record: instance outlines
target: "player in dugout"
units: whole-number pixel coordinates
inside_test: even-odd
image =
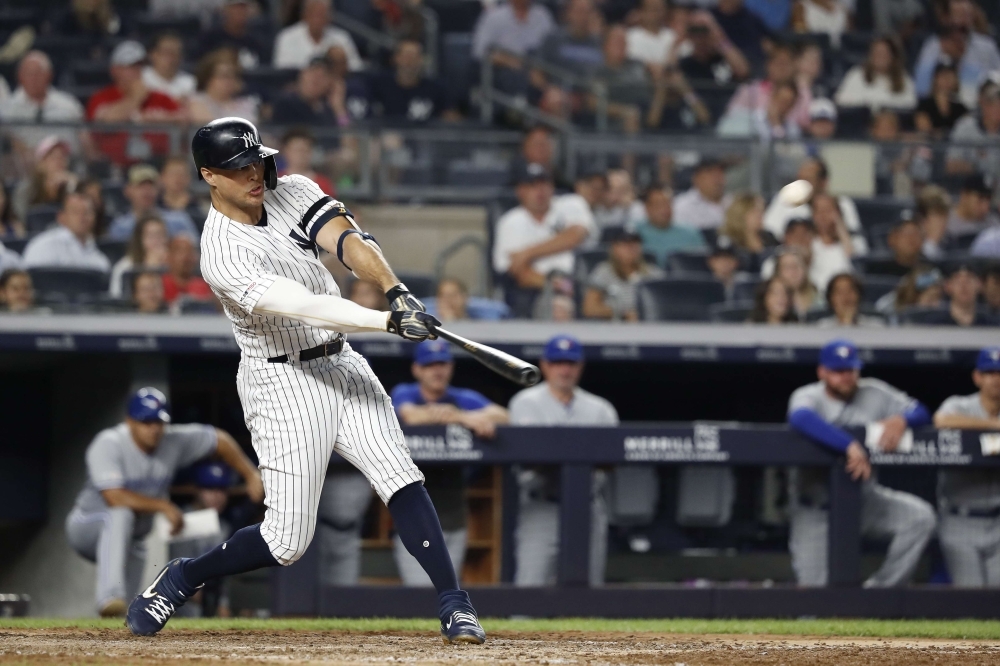
[[[449,344],[441,340],[427,340],[415,346],[412,373],[417,382],[399,384],[390,392],[399,420],[405,425],[440,425],[455,424],[465,427],[481,438],[494,438],[496,426],[509,422],[508,411],[474,390],[450,386],[455,366]],[[466,470],[457,465],[423,467],[425,486],[438,512],[448,552],[456,571],[461,572],[467,545],[466,503],[464,493]],[[394,556],[403,584],[409,586],[431,586],[431,581],[419,564],[406,550],[398,535],[394,540]]]
[[[1000,587],[1000,470],[989,466],[970,469],[946,468],[940,470],[938,479],[939,533],[940,544],[953,584],[969,588]],[[964,396],[953,396],[944,401],[934,416],[934,425],[940,429],[945,428],[1000,431],[1000,346],[980,350],[972,378],[979,392]]]
[[[846,469],[853,479],[861,483],[861,533],[866,536],[891,539],[888,551],[882,566],[864,582],[864,587],[891,587],[906,583],[913,574],[925,546],[934,532],[936,521],[932,506],[916,496],[880,485],[874,477],[866,448],[846,428],[879,425],[883,428],[877,448],[885,452],[895,451],[907,429],[929,424],[931,419],[925,405],[879,379],[859,377],[863,364],[854,342],[842,339],[830,342],[821,349],[817,373],[819,381],[799,388],[791,396],[788,407],[788,424],[795,430],[812,440],[846,456]],[[798,583],[804,586],[825,586],[827,582],[828,491],[825,470],[800,468],[791,470],[789,492],[791,516],[789,544],[793,567]]]
[[[125,421],[96,435],[86,451],[87,480],[65,522],[67,539],[76,552],[97,565],[96,601],[99,614],[106,617],[124,616],[129,600],[139,592],[145,557],[144,539],[152,528],[154,514],[163,513],[170,522],[174,535],[184,528],[183,512],[169,500],[169,487],[176,471],[204,458],[215,455],[235,470],[245,481],[249,499],[258,503],[263,500],[264,490],[258,470],[228,433],[208,425],[198,424],[172,424],[166,398],[158,389],[147,387],[137,391],[128,402]]]

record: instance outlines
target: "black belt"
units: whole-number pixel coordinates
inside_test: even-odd
[[[298,362],[304,362],[320,358],[339,354],[343,350],[344,340],[342,336],[334,340],[315,347],[298,352]],[[288,354],[277,356],[266,359],[270,363],[286,363],[290,360]]]
[[[976,509],[961,507],[951,507],[948,512],[952,515],[966,517],[995,519],[1000,517],[1000,507],[997,507],[989,509]]]

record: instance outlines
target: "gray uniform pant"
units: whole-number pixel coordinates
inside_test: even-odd
[[[362,473],[352,468],[335,471],[327,476],[319,501],[317,534],[320,546],[321,566],[321,580],[324,585],[337,586],[352,586],[358,584],[361,570],[361,534],[364,517],[374,494],[370,483]]]
[[[557,581],[557,564],[559,552],[559,504],[550,501],[521,497],[515,536],[515,557],[516,565],[514,581],[516,586],[527,587],[554,585]],[[591,503],[591,520],[589,582],[591,586],[603,585],[607,558],[608,514],[605,498],[598,492]]]
[[[941,547],[954,585],[969,588],[1000,587],[1000,518],[967,517],[943,512],[940,516],[939,536]]]
[[[393,552],[398,571],[403,584],[410,587],[432,587],[432,582],[417,560],[408,552],[398,536],[393,536]],[[460,580],[467,546],[467,529],[444,531],[445,543],[454,568]]]
[[[883,565],[865,582],[865,587],[889,587],[904,584],[912,576],[923,550],[934,531],[936,522],[935,513],[930,504],[911,494],[890,489],[872,481],[862,484],[861,530],[864,536],[892,539]],[[828,511],[815,508],[797,507],[792,510],[790,526],[789,548],[797,581],[802,586],[826,586],[828,574]]]
[[[145,543],[134,535],[135,514],[130,508],[112,507],[99,513],[88,514],[72,511],[67,518],[65,525],[67,539],[76,552],[86,559],[97,564],[96,606],[98,610],[113,599],[130,600],[139,590],[145,557]]]

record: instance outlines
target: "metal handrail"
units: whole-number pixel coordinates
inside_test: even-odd
[[[488,250],[485,241],[475,236],[467,235],[461,237],[441,250],[435,260],[435,278],[438,283],[445,277],[445,268],[449,259],[459,251],[470,245],[476,248],[479,252],[481,259],[479,263],[479,288],[476,294],[489,295],[491,272],[489,266]]]

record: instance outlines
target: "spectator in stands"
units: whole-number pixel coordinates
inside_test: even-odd
[[[577,175],[574,184],[573,191],[586,202],[592,213],[599,228],[605,227],[598,215],[598,209],[603,205],[607,198],[608,178],[606,171],[599,169],[583,168]]]
[[[588,242],[597,232],[592,213],[580,195],[569,195],[553,198],[553,185],[551,176],[541,165],[528,164],[517,180],[516,193],[520,205],[505,213],[496,223],[493,253],[493,268],[499,274],[505,276],[511,293],[506,295],[516,316],[525,316],[551,273],[573,275],[575,260],[573,251]]]
[[[505,318],[509,312],[507,306],[500,302],[489,299],[469,296],[468,289],[464,282],[456,278],[444,278],[438,282],[435,299],[426,299],[427,311],[443,322],[465,320],[497,320]]]
[[[677,196],[674,208],[674,217],[678,225],[701,229],[715,229],[723,225],[725,210],[732,199],[725,194],[726,176],[724,164],[719,160],[705,156],[695,168],[692,178],[692,188]]]
[[[837,109],[833,102],[826,98],[817,98],[809,105],[809,123],[805,131],[805,136],[815,140],[824,141],[832,139],[836,133],[838,114]],[[812,153],[817,152],[814,146]]]
[[[883,426],[877,450],[891,453],[896,450],[907,428],[915,428],[930,423],[930,414],[921,403],[888,384],[873,378],[859,378],[862,364],[857,347],[849,340],[834,340],[821,349],[817,373],[819,381],[796,390],[789,399],[788,422],[791,428],[826,448],[846,455],[846,471],[861,484],[861,528],[863,535],[892,537],[887,554],[881,567],[864,583],[865,587],[891,587],[905,584],[911,577],[926,544],[933,534],[936,522],[932,506],[916,496],[883,487],[871,478],[872,470],[864,445],[843,428]],[[827,580],[828,501],[828,469],[801,468],[793,478],[788,494],[792,497],[789,547],[797,580],[801,586],[826,586]]]
[[[540,367],[544,381],[536,386],[522,390],[513,397],[509,404],[511,424],[519,426],[569,426],[573,427],[618,426],[618,413],[608,401],[580,388],[579,384],[584,368],[584,351],[580,341],[568,335],[558,335],[548,341],[543,351]],[[525,469],[518,479],[521,491],[515,536],[515,569],[514,584],[520,588],[555,584],[559,551],[558,473],[551,468],[535,467]],[[603,491],[603,473],[594,475],[594,491],[591,504],[591,535],[588,579],[591,586],[603,584],[607,552],[607,509]]]
[[[164,94],[179,102],[186,100],[194,94],[197,84],[195,76],[182,70],[184,59],[184,44],[180,35],[172,32],[163,32],[155,37],[148,54],[150,63],[142,70],[142,81],[147,89]]]
[[[985,267],[985,273],[983,283],[983,301],[988,314],[996,319],[1000,320],[1000,264],[993,263],[992,265]]]
[[[773,274],[789,288],[793,295],[792,307],[799,319],[804,319],[807,313],[822,304],[820,292],[810,279],[809,262],[809,256],[797,243],[789,245],[789,235],[786,234],[786,244],[784,248],[780,249],[775,256],[773,264]],[[811,225],[803,224],[804,221],[797,220],[794,224],[790,224],[792,235],[805,234],[812,240],[814,236],[811,229]],[[767,263],[762,271],[762,275],[767,272]]]
[[[383,291],[379,286],[373,283],[358,279],[353,279],[348,288],[348,299],[357,304],[370,309],[383,310],[389,308]]]
[[[717,5],[710,11],[713,17],[729,39],[750,63],[762,63],[765,59],[765,51],[772,39],[771,31],[763,21],[755,14],[746,8],[743,0],[718,0]]]
[[[665,0],[642,0],[637,11],[637,24],[627,29],[627,55],[629,59],[640,62],[652,71],[662,70],[669,64],[675,63],[676,57],[675,46],[679,46],[676,33],[666,23],[668,9]]]
[[[975,91],[989,72],[1000,69],[1000,52],[995,41],[991,37],[971,32],[970,27],[963,22],[961,0],[952,0],[949,4],[950,15],[937,34],[927,38],[922,47],[916,63],[914,76],[917,94],[923,97],[930,93],[934,70],[937,64],[945,58],[956,64],[961,85],[961,99],[969,107],[975,103]]]
[[[639,234],[622,229],[615,232],[611,237],[607,260],[597,265],[589,275],[582,307],[582,315],[587,318],[634,322],[639,321],[636,288],[642,281],[666,277],[665,272],[657,266],[647,264],[643,258],[642,240]]]
[[[625,126],[632,124],[626,131],[637,131],[636,125],[641,110],[650,104],[651,90],[651,79],[649,71],[640,61],[627,57],[627,35],[625,27],[620,25],[612,25],[604,32],[603,60],[593,73],[594,78],[603,82],[609,103],[608,110],[609,118],[619,121]],[[589,103],[596,105],[596,96]]]
[[[635,189],[631,175],[626,169],[617,168],[608,170],[604,192],[604,199],[595,212],[599,227],[618,226],[634,229],[639,224],[646,220],[647,215],[644,203],[637,199]]]
[[[943,467],[938,473],[939,527],[938,536],[953,585],[966,588],[1000,588],[1000,536],[996,529],[996,517],[1000,509],[1000,495],[997,490],[1000,477],[994,468],[964,470]],[[979,392],[966,396],[950,396],[934,414],[934,426],[940,429],[964,429],[994,431],[1000,430],[1000,347],[987,347],[979,352],[972,378]]]
[[[839,48],[842,34],[849,29],[850,19],[847,9],[840,0],[795,0],[792,7],[791,26],[794,31],[800,33],[824,34],[829,36],[831,46]]]
[[[511,160],[510,181],[511,186],[516,185],[516,179],[528,164],[539,164],[551,174],[556,189],[560,191],[572,190],[572,186],[559,170],[555,158],[556,148],[552,133],[546,126],[536,125],[527,131],[522,140],[520,153]]]
[[[165,160],[160,172],[160,182],[162,189],[158,202],[159,208],[166,211],[177,211],[185,213],[195,224],[199,228],[203,226],[207,210],[197,202],[192,192],[191,163],[187,157],[173,156]]]
[[[958,121],[950,135],[952,141],[971,145],[953,147],[948,151],[946,168],[949,174],[966,174],[978,172],[989,175],[995,178],[1000,177],[1000,152],[994,147],[1000,137],[1000,72],[988,78],[981,86],[978,105],[979,111],[978,115],[969,114]]]
[[[922,98],[918,103],[915,116],[916,129],[934,139],[942,139],[951,133],[958,121],[968,112],[968,108],[959,100],[959,81],[956,67],[949,61],[937,63],[934,70],[931,88],[928,95]]]
[[[27,312],[35,308],[34,297],[34,292],[30,275],[26,270],[14,268],[4,270],[0,276],[0,303],[3,307],[3,312],[14,313]]]
[[[903,277],[920,266],[930,263],[923,253],[924,243],[924,235],[920,224],[910,211],[904,211],[889,233],[887,242],[891,255],[890,260],[879,262],[877,272],[881,275],[888,275]]]
[[[508,424],[509,412],[474,390],[451,386],[454,362],[449,343],[442,340],[426,340],[415,347],[411,371],[417,382],[397,384],[391,391],[392,402],[401,423],[408,426],[457,424],[473,432],[477,437],[491,439],[495,437],[497,425]],[[461,571],[465,556],[468,533],[465,496],[465,470],[457,465],[431,466],[422,469],[426,478],[425,485],[433,503],[442,509],[439,515],[447,549],[456,571]],[[401,540],[394,537],[394,557],[404,585],[430,587],[431,581],[416,560],[408,554]]]
[[[998,322],[992,317],[978,309],[980,295],[982,291],[982,281],[975,267],[967,263],[956,262],[947,266],[944,291],[948,298],[947,306],[921,318],[921,323],[929,324],[967,327],[996,326]]]
[[[601,41],[594,31],[595,24],[599,18],[594,7],[593,0],[570,0],[565,5],[563,25],[548,34],[538,51],[538,56],[545,61],[582,76],[590,75],[602,64],[603,60]]]
[[[23,221],[14,211],[12,198],[4,184],[0,181],[0,238],[6,238],[10,239],[24,237],[26,230]]]
[[[219,11],[219,17],[216,25],[203,34],[199,42],[204,45],[197,57],[203,57],[206,53],[222,48],[227,48],[236,52],[239,64],[244,69],[253,69],[268,61],[269,42],[251,26],[253,15],[251,0],[225,0]]]
[[[917,105],[917,99],[913,81],[905,71],[905,59],[902,46],[895,38],[882,37],[872,41],[866,62],[849,69],[836,93],[835,100],[839,107],[857,107],[866,106],[873,110],[888,108],[899,110],[913,110]]]
[[[133,308],[136,312],[149,314],[154,313],[167,313],[167,305],[164,299],[164,284],[160,273],[152,271],[141,271],[132,275],[131,294]]]
[[[209,53],[200,60],[196,69],[197,93],[192,96],[189,103],[189,112],[192,123],[196,125],[203,125],[218,118],[235,116],[257,123],[259,100],[256,96],[238,95],[243,86],[240,66],[234,51],[227,49],[220,49]]]
[[[706,259],[706,263],[714,279],[724,287],[727,301],[732,299],[737,274],[740,267],[740,259],[731,241],[726,236],[718,236],[712,246]]]
[[[103,196],[103,185],[101,181],[95,178],[91,178],[81,182],[77,187],[76,191],[88,197],[91,201],[94,209],[95,217],[95,227],[94,233],[95,237],[99,238],[104,236],[110,223],[106,209]]]
[[[189,235],[181,233],[173,236],[169,241],[167,257],[167,272],[162,276],[163,283],[164,299],[167,304],[174,304],[181,296],[194,300],[212,300],[214,297],[208,285],[203,278],[197,275],[199,258],[198,247],[194,238]]]
[[[767,110],[772,92],[779,83],[794,83],[798,88],[798,97],[791,117],[802,127],[808,124],[808,109],[813,97],[811,89],[796,81],[796,70],[794,52],[790,46],[783,44],[776,44],[771,50],[767,61],[766,78],[749,82],[740,86],[730,101],[726,111],[726,116],[737,116],[741,114],[751,116],[762,110]]]
[[[756,286],[753,308],[748,319],[748,323],[761,323],[771,325],[779,325],[791,323],[797,323],[799,319],[794,308],[794,296],[792,290],[776,275]]]
[[[86,107],[86,120],[113,123],[133,123],[180,122],[186,119],[186,115],[176,101],[162,93],[150,90],[142,81],[142,69],[146,56],[145,48],[136,41],[125,41],[116,46],[110,57],[110,75],[113,82],[110,86],[100,89],[91,96]],[[95,137],[95,142],[102,153],[118,163],[147,158],[151,153],[164,154],[168,149],[168,137],[163,134],[146,134],[141,137],[124,133],[101,133]]]
[[[1000,226],[1000,218],[993,210],[992,202],[993,188],[982,175],[972,175],[964,180],[957,203],[953,207],[949,216],[947,227],[947,235],[953,244],[965,245],[976,235],[987,229]]]
[[[159,174],[154,167],[147,164],[136,164],[129,169],[124,194],[130,205],[130,209],[113,220],[108,231],[108,238],[114,240],[127,240],[131,235],[137,220],[151,214],[162,219],[166,224],[170,236],[185,233],[197,239],[198,235],[196,226],[185,211],[160,209],[157,205],[160,189]]]
[[[875,305],[875,309],[880,312],[889,315],[898,313],[912,307],[933,308],[941,306],[944,301],[943,276],[937,268],[931,267],[919,267],[905,276],[894,291],[879,299]]]
[[[810,278],[819,291],[824,291],[830,279],[837,273],[852,271],[851,258],[868,254],[867,242],[862,235],[852,236],[844,223],[837,199],[829,194],[821,193],[812,197],[813,224],[816,233],[812,245],[810,269]]]
[[[690,45],[690,53],[679,60],[678,66],[688,80],[695,82],[710,82],[721,85],[744,80],[750,76],[751,70],[750,64],[741,51],[731,43],[711,15],[705,12],[697,12],[689,19],[686,30],[687,41]]]
[[[165,270],[167,265],[168,245],[168,235],[165,223],[155,215],[148,215],[137,222],[128,243],[125,255],[113,265],[108,291],[112,297],[120,298],[124,291],[123,281],[128,273],[141,269],[152,272]]]
[[[479,61],[489,57],[496,68],[495,73],[495,85],[506,92],[523,94],[527,92],[527,79],[523,69],[523,57],[541,47],[545,39],[557,27],[548,9],[532,0],[511,0],[506,3],[494,5],[482,12],[476,25],[473,36],[472,53],[474,58]],[[489,54],[495,48],[504,52]]]
[[[783,237],[785,225],[793,218],[810,218],[812,214],[811,206],[807,203],[797,207],[791,207],[784,203],[776,195],[764,213],[764,228],[778,238]],[[818,157],[811,157],[804,160],[798,169],[797,178],[808,181],[812,186],[814,195],[818,193],[829,193],[829,170],[825,162]],[[851,234],[861,234],[861,224],[856,205],[850,197],[841,194],[837,199],[844,221]]]
[[[273,105],[272,119],[275,123],[284,125],[335,126],[349,125],[350,119],[345,103],[346,88],[335,90],[329,61],[325,57],[315,58],[305,67],[300,70],[294,90],[279,97]]]
[[[719,238],[728,240],[740,261],[740,265],[743,270],[754,272],[760,271],[763,260],[779,243],[771,233],[763,229],[764,199],[757,194],[750,192],[745,192],[735,196],[726,211],[725,220],[719,231]]]
[[[718,136],[741,137],[756,137],[765,142],[775,139],[798,139],[801,133],[801,127],[792,116],[798,97],[798,86],[791,82],[781,82],[774,85],[770,93],[766,107],[749,112],[739,109],[727,114],[720,119],[717,128]]]
[[[662,267],[666,267],[669,256],[675,252],[704,249],[706,245],[704,238],[698,230],[678,223],[674,214],[673,193],[669,189],[653,187],[647,190],[643,196],[645,219],[635,227],[642,241],[642,249],[654,255],[658,264]]]
[[[17,74],[18,86],[10,97],[0,102],[0,121],[7,123],[39,124],[62,123],[76,123],[83,120],[84,109],[76,97],[52,86],[53,66],[48,56],[41,51],[31,50],[18,63]],[[22,154],[29,155],[43,138],[55,134],[72,146],[77,140],[77,133],[71,129],[53,129],[42,127],[19,126],[12,134],[12,139]]]
[[[925,239],[922,251],[927,258],[933,260],[940,259],[949,243],[947,235],[948,223],[951,213],[951,197],[944,188],[936,185],[928,185],[921,190],[917,198],[918,214],[921,225],[921,230]]]
[[[971,256],[982,257],[993,259],[1000,259],[1000,226],[995,226],[984,230],[978,234],[970,249]]]
[[[296,23],[281,30],[276,37],[274,49],[274,67],[302,69],[315,57],[325,55],[331,46],[339,46],[346,54],[350,71],[359,71],[364,67],[353,40],[345,30],[332,25],[333,11],[330,0],[303,0],[301,14],[301,20]]]
[[[424,73],[425,67],[422,43],[411,40],[401,40],[396,44],[393,60],[394,66],[393,71],[372,79],[370,86],[370,102],[381,118],[395,123],[420,124],[436,119],[455,120],[461,118],[454,109],[443,86],[435,79],[428,78]]]
[[[96,43],[121,33],[123,26],[122,17],[116,13],[110,0],[72,0],[62,16],[55,21],[54,30],[55,34],[66,37],[90,37]]]
[[[816,321],[820,327],[854,326],[861,327],[885,327],[885,321],[880,317],[860,313],[860,306],[863,293],[863,286],[859,278],[851,272],[836,274],[827,284],[825,297],[827,308],[832,314]]]
[[[678,132],[687,131],[712,124],[711,112],[686,79],[683,72],[675,67],[669,65],[660,77],[655,80],[652,98],[648,105],[645,121],[647,128]]]
[[[312,133],[308,128],[300,127],[288,130],[282,139],[280,154],[283,158],[284,166],[279,173],[279,176],[294,174],[304,175],[314,181],[324,193],[333,196],[335,192],[335,187],[328,177],[314,170],[312,166],[312,159],[315,140]]]
[[[93,206],[89,198],[79,193],[68,193],[63,200],[62,207],[57,216],[58,225],[40,233],[31,240],[26,247],[22,258],[25,268],[46,267],[78,268],[105,271],[110,270],[110,263],[106,256],[99,250],[93,236],[94,218]]]
[[[69,170],[69,164],[71,148],[59,135],[50,135],[39,142],[34,151],[34,166],[30,177],[22,179],[13,193],[12,202],[14,212],[20,219],[25,219],[32,206],[49,206],[60,203],[67,192],[75,190],[78,182],[77,176]]]

